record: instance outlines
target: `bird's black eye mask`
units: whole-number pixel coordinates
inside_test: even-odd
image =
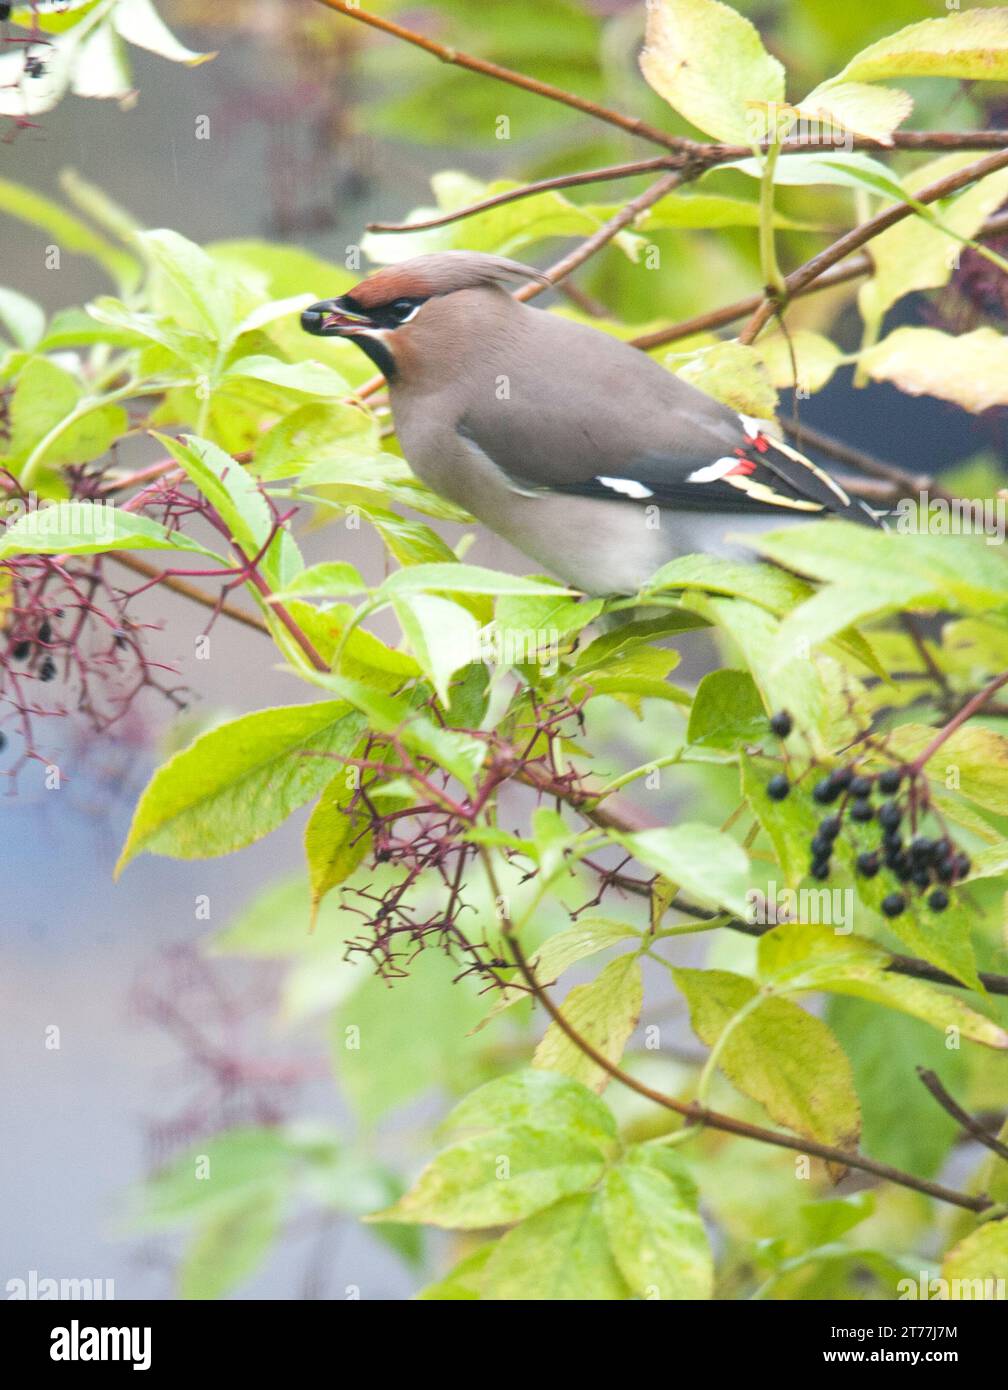
[[[350,337],[373,330],[393,330],[410,321],[426,300],[424,296],[404,296],[385,304],[366,309],[352,296],[348,294],[337,298],[319,302],[304,310],[301,316],[301,326],[307,332],[317,336],[339,336]]]

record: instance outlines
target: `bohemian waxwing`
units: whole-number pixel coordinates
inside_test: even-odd
[[[606,333],[517,301],[507,290],[508,282],[545,279],[539,272],[499,256],[458,251],[419,256],[373,273],[344,296],[315,304],[301,314],[302,327],[311,334],[352,338],[387,378],[396,431],[406,458],[420,478],[564,581],[591,594],[632,593],[674,555],[699,548],[697,534],[702,515],[747,513],[807,518],[832,513],[870,524],[875,516],[800,453],[765,432],[764,422],[732,411],[640,352]]]

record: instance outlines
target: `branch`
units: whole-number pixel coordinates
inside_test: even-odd
[[[944,1110],[965,1130],[1002,1159],[1008,1161],[1008,1147],[992,1134],[973,1116],[959,1105],[943,1086],[937,1075],[933,1071],[918,1067],[917,1072],[920,1079],[926,1088]]]
[[[677,186],[682,181],[679,172],[670,172],[628,203],[593,234],[572,251],[548,268],[544,273],[550,284],[530,283],[517,291],[514,297],[519,300],[528,301],[557,283],[569,275],[604,247],[626,226]]]
[[[917,208],[909,203],[894,204],[844,235],[785,277],[785,302],[819,278],[823,273],[849,256],[882,232],[913,214]],[[916,196],[916,205],[928,205],[1008,165],[1008,149],[1002,149],[928,186]],[[780,308],[781,302],[776,295],[767,294],[739,336],[739,342],[751,344]]]
[[[270,636],[269,627],[259,618],[225,601],[217,601],[196,586],[169,574],[127,553],[109,550],[107,557],[135,573],[155,581],[158,585],[207,608],[230,618],[265,635]]]
[[[546,178],[504,191],[461,208],[426,220],[407,223],[372,222],[367,224],[367,230],[374,232],[405,233],[442,227],[488,210],[544,192],[631,177],[664,169],[679,169],[685,161],[680,157],[671,155]]]
[[[654,1103],[681,1116],[689,1122],[819,1158],[842,1168],[854,1168],[973,1212],[982,1213],[995,1205],[988,1197],[963,1193],[915,1176],[858,1153],[854,1154],[814,1140],[764,1128],[660,1092],[626,1072],[580,1034],[566,1018],[547,991],[539,984],[519,942],[513,921],[505,914],[502,919],[502,927],[518,969],[530,992],[574,1045],[610,1076]],[[488,846],[482,845],[479,849],[495,901],[504,902]]]
[[[947,740],[966,722],[983,708],[998,690],[1008,684],[1008,670],[993,680],[985,687],[966,702],[956,715],[952,717],[920,754],[908,767],[908,771],[911,776],[917,776],[922,772],[927,763]]]
[[[675,151],[690,151],[700,148],[693,140],[663,131],[637,118],[628,116],[592,101],[516,71],[442,45],[425,36],[389,20],[361,9],[351,0],[319,0],[328,8],[422,49],[442,62],[497,80],[561,104],[651,142]]]

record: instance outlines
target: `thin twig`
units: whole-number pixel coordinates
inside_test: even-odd
[[[926,1088],[944,1110],[965,1130],[1002,1159],[1008,1161],[1008,1147],[982,1125],[980,1121],[960,1106],[945,1088],[935,1072],[921,1067],[917,1067],[918,1076]]]
[[[907,768],[911,776],[920,775],[927,763],[958,729],[985,706],[995,693],[1008,683],[1008,670],[997,677],[968,700],[962,707],[943,727],[921,753]]]
[[[670,172],[624,206],[591,236],[544,272],[549,284],[531,282],[517,291],[514,297],[519,300],[528,301],[562,280],[596,254],[637,217],[657,202],[680,183],[682,177],[676,172]]]
[[[265,635],[270,636],[269,626],[257,617],[225,601],[218,601],[194,585],[177,577],[169,575],[155,566],[124,552],[110,551],[106,557],[135,573],[157,582],[159,586],[210,609]]]

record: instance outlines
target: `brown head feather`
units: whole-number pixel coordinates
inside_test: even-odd
[[[449,251],[419,256],[404,262],[382,268],[359,283],[349,294],[363,310],[373,309],[402,297],[429,297],[512,280],[533,280],[543,283],[551,283],[541,272],[509,259],[488,254],[464,251]]]

